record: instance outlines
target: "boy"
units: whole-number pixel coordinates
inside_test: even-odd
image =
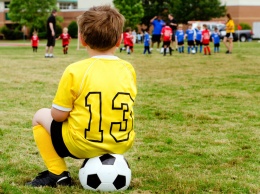
[[[127,54],[131,54],[129,53],[133,52],[133,38],[131,30],[131,27],[127,27],[129,28],[126,28],[125,41]]]
[[[35,32],[34,30],[33,35],[31,38],[31,40],[33,51],[33,52],[37,52],[39,40],[36,30]]]
[[[144,35],[144,49],[143,54],[145,54],[147,50],[148,54],[151,54],[150,49],[150,36],[148,32],[146,31],[148,30],[145,30]]]
[[[204,55],[211,55],[210,46],[209,48],[210,37],[210,33],[208,29],[206,24],[203,24],[204,31],[203,29],[202,34],[202,43],[204,46]]]
[[[169,52],[171,56],[172,54],[172,49],[170,45],[171,43],[172,34],[172,30],[171,27],[170,27],[168,22],[167,21],[166,26],[163,27],[161,33],[161,38],[163,41],[163,52],[165,57],[166,55],[166,50],[169,49]]]
[[[63,28],[63,33],[56,39],[62,39],[63,52],[64,54],[68,54],[68,49],[69,41],[71,38],[69,34],[68,33],[68,28],[64,27],[66,28]]]
[[[201,41],[202,37],[202,33],[201,26],[199,26],[194,30],[196,31],[196,35],[195,42],[196,43],[195,48],[197,54],[198,50],[198,46],[199,47],[199,51],[201,54],[202,50],[202,42]]]
[[[178,49],[179,53],[184,53],[184,33],[182,29],[183,28],[182,24],[179,24],[178,26],[178,30],[176,31],[175,38],[176,42],[177,40]]]
[[[42,186],[71,185],[71,178],[66,165],[64,158],[68,156],[81,159],[94,157],[108,153],[123,154],[132,146],[135,135],[133,127],[134,118],[133,107],[137,91],[136,84],[136,76],[135,71],[131,64],[114,56],[115,51],[120,45],[122,38],[122,32],[124,24],[124,17],[115,9],[108,6],[97,6],[89,9],[78,18],[79,34],[82,44],[85,47],[91,58],[74,63],[68,66],[64,72],[60,81],[51,109],[46,108],[38,110],[34,116],[33,121],[33,128],[34,138],[42,158],[48,170],[41,173],[33,180],[26,185],[37,187]]]
[[[218,31],[218,28],[216,27],[215,26],[214,31],[212,35],[212,40],[214,44],[214,53],[219,53],[220,41],[220,35]]]
[[[188,24],[188,29],[187,29],[185,34],[185,38],[187,38],[188,48],[188,54],[190,54],[190,51],[194,49],[194,30],[192,28],[192,24]]]

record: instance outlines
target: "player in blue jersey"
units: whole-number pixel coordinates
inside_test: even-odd
[[[194,46],[195,39],[194,35],[195,36],[194,30],[192,28],[192,24],[188,24],[188,28],[185,33],[185,38],[187,38],[188,44],[188,54],[190,54],[190,51],[193,50],[195,45]]]
[[[143,37],[144,39],[144,49],[143,54],[145,54],[147,50],[148,54],[151,54],[150,49],[150,42],[151,42],[149,33],[147,31],[146,29]]]
[[[197,54],[198,50],[198,46],[199,48],[199,52],[202,53],[202,47],[203,49],[202,45],[202,41],[201,43],[202,37],[202,33],[201,26],[197,26],[197,28],[195,28],[196,33],[195,44],[196,42],[195,49]]]
[[[181,23],[180,25],[179,23],[178,28],[175,34],[175,39],[178,46],[178,49],[179,53],[184,53],[184,36],[183,27]]]
[[[161,18],[161,16],[157,16],[153,17],[150,21],[150,23],[153,25],[154,29],[153,27],[152,40],[152,44],[151,46],[153,49],[154,43],[157,43],[157,50],[159,51],[161,39],[161,31],[163,27],[165,24],[165,23]]]
[[[214,53],[219,53],[220,41],[220,35],[218,31],[218,29],[219,28],[215,27],[214,32],[212,34],[212,40],[214,44]]]

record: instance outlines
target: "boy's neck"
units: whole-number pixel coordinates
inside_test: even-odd
[[[115,51],[117,47],[114,47],[108,50],[104,51],[100,51],[92,49],[88,46],[86,46],[87,51],[90,56],[90,57],[102,55],[111,55],[109,56],[114,55]]]

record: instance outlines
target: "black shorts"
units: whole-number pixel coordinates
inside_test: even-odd
[[[173,32],[172,37],[172,42],[175,42],[175,32]]]
[[[32,48],[37,49],[39,47],[37,46],[32,46]]]
[[[62,122],[56,122],[54,119],[51,124],[51,130],[50,128],[52,143],[54,147],[54,148],[59,156],[63,158],[66,157],[70,157],[78,159],[78,158],[71,154],[67,148],[63,140],[62,133]]]
[[[182,41],[180,42],[178,42],[178,46],[181,46],[185,43]]]
[[[195,40],[197,46],[200,45],[201,47],[202,43],[200,40],[199,40]]]
[[[163,41],[163,48],[165,46],[169,47],[171,42],[169,41]]]
[[[188,40],[188,46],[194,46],[194,41],[192,40]]]
[[[68,46],[68,44],[66,44],[62,46],[64,47],[64,48]]]
[[[225,37],[232,39],[234,38],[234,33],[226,33],[226,36]]]
[[[160,35],[154,34],[152,36],[152,42],[156,42],[160,43],[161,41],[161,35],[159,34]]]
[[[50,47],[50,46],[54,47],[55,45],[55,36],[48,36],[47,39],[47,46]]]
[[[208,43],[203,43],[204,46],[208,46],[210,44]]]
[[[219,47],[220,45],[221,44],[218,43],[214,44],[214,47]]]

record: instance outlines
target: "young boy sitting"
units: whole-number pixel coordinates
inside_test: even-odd
[[[42,158],[48,170],[41,173],[33,180],[26,184],[35,187],[44,186],[71,185],[71,178],[65,162],[64,157],[71,157],[79,159],[91,158],[108,153],[123,154],[132,146],[134,140],[135,134],[133,127],[134,119],[133,107],[137,92],[135,71],[131,64],[114,56],[115,51],[120,45],[122,38],[121,34],[123,29],[125,19],[117,10],[108,6],[97,6],[89,9],[78,18],[79,34],[82,44],[85,46],[90,58],[69,65],[65,70],[61,78],[51,109],[45,108],[38,110],[34,116],[33,121],[33,130],[34,138]]]

